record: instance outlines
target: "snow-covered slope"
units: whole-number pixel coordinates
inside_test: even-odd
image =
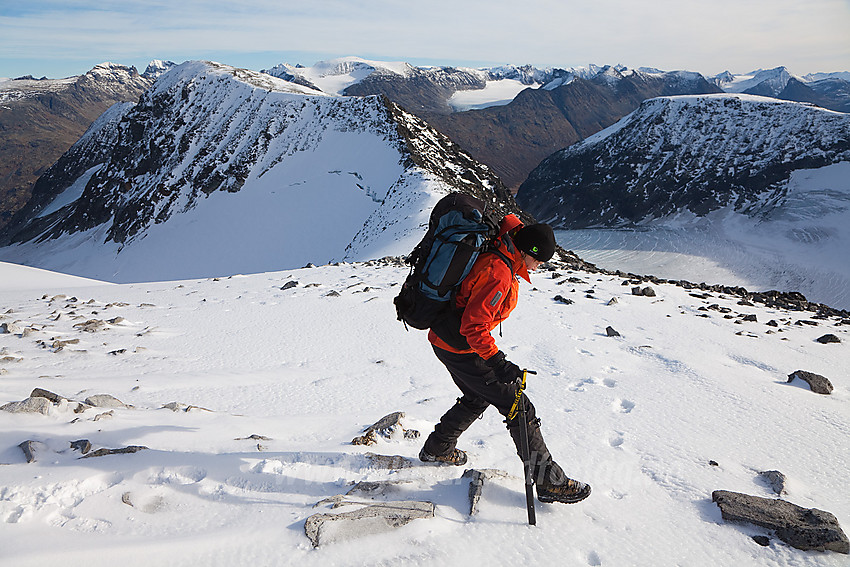
[[[492,408],[461,437],[460,447],[470,453],[469,467],[501,469],[510,476],[486,481],[477,514],[469,517],[468,486],[460,468],[424,466],[415,459],[422,442],[397,436],[369,448],[348,444],[366,427],[392,411],[405,411],[405,426],[426,434],[459,394],[421,332],[407,332],[396,320],[391,301],[408,269],[371,262],[227,278],[65,289],[47,282],[14,292],[0,292],[0,321],[29,331],[0,335],[0,405],[25,398],[38,387],[76,401],[106,393],[133,407],[94,408],[75,414],[73,402],[50,406],[48,415],[0,413],[0,538],[4,563],[18,567],[53,565],[113,566],[358,565],[675,565],[847,566],[847,555],[792,549],[763,528],[724,522],[710,495],[715,489],[735,490],[763,497],[776,496],[757,473],[776,469],[787,475],[786,501],[834,513],[846,532],[850,526],[845,443],[850,433],[850,384],[847,367],[850,332],[836,318],[739,304],[740,297],[656,284],[654,298],[633,296],[621,277],[563,270],[532,275],[533,285],[522,284],[519,305],[495,340],[514,362],[540,372],[527,385],[550,449],[568,473],[593,485],[592,497],[578,505],[537,504],[537,527],[527,527],[521,466],[500,416]],[[392,481],[397,492],[376,499],[432,501],[437,517],[415,521],[392,532],[312,548],[304,532],[305,518],[320,512],[347,512],[356,504],[333,510],[316,502],[347,492],[358,481]],[[825,375],[836,388],[830,396],[814,395],[803,382],[786,383],[788,374],[800,369]],[[408,457],[414,466],[392,472],[370,466],[366,452]],[[94,450],[144,446],[138,453],[84,458],[69,443],[87,439]],[[840,336],[841,344],[819,344],[814,340],[827,332]],[[27,463],[19,444],[30,440],[36,462]],[[106,323],[91,333],[74,325],[94,319]],[[769,547],[758,546],[753,535],[771,537]],[[571,305],[552,300],[557,294],[576,301]],[[609,324],[622,336],[606,336]],[[0,282],[9,275],[0,264]],[[363,495],[348,500],[371,502]]]
[[[419,239],[432,204],[444,193],[456,189],[478,193],[497,208],[516,209],[513,200],[497,178],[446,138],[381,97],[335,97],[264,74],[206,62],[189,62],[166,72],[135,106],[115,107],[37,183],[33,199],[5,232],[9,247],[0,250],[3,259],[111,281],[182,278],[254,272],[331,261],[407,253]]]

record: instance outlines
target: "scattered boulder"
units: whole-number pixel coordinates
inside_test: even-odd
[[[801,370],[799,370],[788,375],[788,383],[792,382],[796,377],[808,383],[812,392],[825,395],[829,395],[833,391],[833,387],[829,380],[823,376],[813,373]]]
[[[39,413],[44,415],[48,415],[52,404],[49,400],[43,397],[30,397],[21,401],[8,403],[0,407],[0,410],[6,411],[12,413]]]
[[[757,322],[757,316],[754,314],[746,314],[742,319],[743,321],[750,322]]]
[[[841,342],[837,336],[833,334],[826,334],[816,339],[816,341],[822,344],[839,343]]]
[[[50,401],[51,403],[58,404],[66,400],[66,399],[59,395],[49,391],[39,388],[34,388],[30,395],[31,398],[35,398],[37,397],[44,398]]]
[[[356,510],[334,514],[322,513],[309,516],[305,522],[305,533],[315,547],[328,543],[391,531],[416,519],[434,518],[435,506],[432,502],[403,501],[379,503],[368,505]]]
[[[560,295],[557,295],[552,299],[556,302],[561,303],[566,305],[570,305],[574,303],[574,301],[568,298],[566,298]]]
[[[378,441],[378,435],[388,440],[401,431],[405,439],[417,439],[420,435],[419,431],[411,429],[405,429],[402,424],[402,420],[406,415],[402,412],[394,412],[385,416],[375,423],[364,430],[364,434],[353,439],[351,444],[358,445],[375,445]]]
[[[608,337],[617,337],[621,336],[619,332],[618,332],[610,326],[609,326],[607,327],[606,328],[606,333]]]
[[[372,468],[395,470],[412,467],[413,463],[411,460],[405,457],[397,455],[392,456],[386,455],[381,455],[373,453],[366,453],[365,456]]]
[[[763,478],[770,486],[776,494],[781,496],[785,491],[786,478],[784,474],[777,470],[772,470],[768,471],[759,472],[759,477]]]
[[[607,304],[609,306],[614,305],[618,303],[618,299],[617,297],[613,297]]]
[[[632,294],[638,296],[655,297],[656,293],[652,287],[648,286],[641,288],[638,286],[632,288]]]
[[[509,476],[506,472],[496,469],[484,469],[480,470],[474,469],[468,469],[463,472],[462,478],[468,478],[470,482],[468,494],[470,506],[469,516],[477,514],[478,510],[478,504],[483,493],[483,488],[486,481],[492,478],[506,478]]]
[[[798,549],[805,550],[834,551],[850,555],[850,541],[842,530],[835,516],[828,512],[816,509],[806,509],[781,499],[762,498],[728,491],[719,490],[712,493],[712,499],[720,507],[723,519],[727,521],[751,523],[774,531],[779,539]]]
[[[22,334],[23,330],[16,322],[12,323],[7,322],[0,324],[0,334]]]
[[[90,406],[102,408],[126,408],[130,407],[125,404],[113,396],[108,394],[99,394],[90,396],[83,402]]]
[[[287,290],[295,287],[298,285],[298,281],[292,280],[284,284],[280,289],[283,290]]]

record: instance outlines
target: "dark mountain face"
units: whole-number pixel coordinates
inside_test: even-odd
[[[643,100],[658,96],[714,93],[722,91],[699,76],[683,77],[673,73],[660,76],[641,73],[636,73],[622,77],[613,77],[602,74],[592,79],[576,79],[569,83],[550,90],[543,88],[524,90],[508,105],[451,114],[420,113],[420,115],[462,146],[477,160],[490,166],[503,180],[506,186],[515,190],[544,158],[609,126],[638,107]]]
[[[810,89],[819,95],[820,99],[816,104],[825,108],[841,112],[850,113],[850,82],[835,78],[831,78],[812,82],[807,84]]]
[[[707,96],[660,98],[646,101],[633,113],[611,128],[547,158],[532,173],[516,195],[519,205],[538,218],[563,228],[608,227],[632,225],[686,210],[700,216],[727,205],[751,215],[762,212],[784,194],[792,170],[816,168],[850,159],[850,116],[798,103],[786,103],[744,95],[715,95]]]
[[[71,79],[31,81],[24,78],[7,83],[0,93],[0,204],[0,228],[6,225],[14,213],[22,208],[29,199],[36,179],[79,139],[93,121],[116,102],[136,100],[153,81],[140,75],[135,68],[109,64],[97,66],[87,73]]]

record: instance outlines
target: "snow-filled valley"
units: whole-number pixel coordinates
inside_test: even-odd
[[[115,285],[73,280],[0,263],[0,321],[11,331],[0,336],[0,405],[25,399],[38,387],[71,400],[47,405],[47,415],[0,412],[0,532],[4,561],[16,565],[339,565],[532,564],[585,565],[847,565],[845,554],[797,550],[775,538],[762,548],[750,536],[771,534],[763,528],[723,521],[710,493],[721,488],[770,498],[773,493],[758,474],[778,469],[788,477],[786,500],[833,513],[845,528],[850,525],[846,443],[850,430],[847,321],[738,303],[741,298],[654,284],[655,297],[632,295],[633,283],[616,276],[559,269],[532,274],[532,285],[522,284],[519,306],[495,340],[512,361],[539,372],[528,386],[550,449],[569,475],[593,484],[592,497],[577,505],[537,504],[538,526],[527,527],[520,464],[500,417],[492,408],[460,439],[474,469],[501,469],[510,475],[486,483],[477,513],[470,517],[463,468],[429,466],[415,460],[423,440],[396,436],[371,447],[350,445],[352,439],[387,413],[404,411],[404,425],[426,435],[459,394],[422,333],[397,323],[391,300],[408,269],[392,262],[368,262],[209,279]],[[363,481],[400,481],[389,500],[424,500],[436,504],[435,518],[414,521],[391,532],[312,547],[303,530],[309,515],[333,511],[319,501],[344,493]],[[787,384],[788,374],[801,369],[827,376],[836,389],[829,396],[815,394],[799,379]],[[407,456],[413,466],[392,471],[374,467],[365,453]],[[87,439],[95,450],[144,446],[137,452],[84,458],[70,443]],[[79,402],[98,394],[110,394],[129,407],[94,407],[75,414]],[[814,340],[829,332],[840,338],[840,344],[821,344]],[[29,464],[19,445],[28,441],[36,459]],[[366,495],[346,499],[369,503]],[[607,336],[608,325],[622,336]]]

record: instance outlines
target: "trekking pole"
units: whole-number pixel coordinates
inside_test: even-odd
[[[536,516],[534,504],[533,485],[533,467],[530,459],[530,455],[525,404],[522,401],[522,397],[526,384],[526,376],[529,374],[536,374],[536,371],[523,370],[523,374],[518,387],[514,403],[508,415],[508,419],[511,420],[519,414],[520,440],[520,450],[525,472],[525,483],[526,501],[529,525],[536,525]]]

